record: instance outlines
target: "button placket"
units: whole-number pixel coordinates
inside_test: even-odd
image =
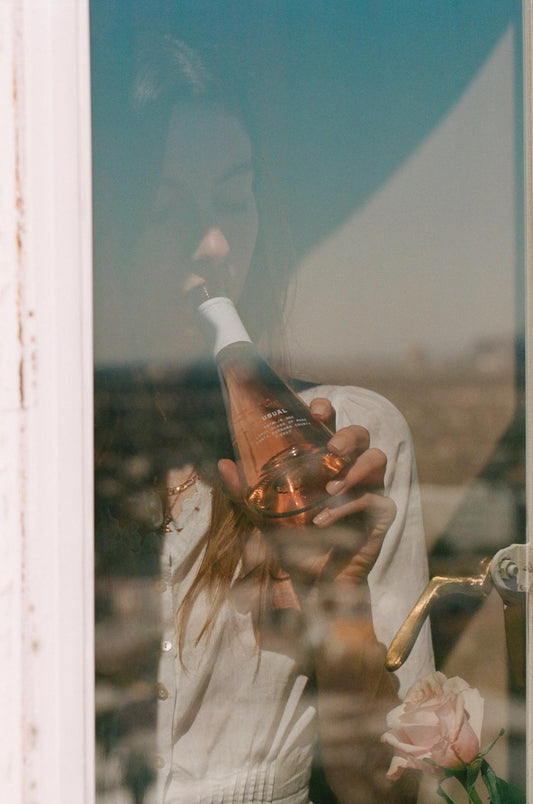
[[[167,687],[161,683],[156,684],[156,696],[160,701],[164,701],[168,699],[169,693]]]

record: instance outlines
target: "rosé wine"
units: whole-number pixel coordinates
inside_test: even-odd
[[[302,525],[308,523],[327,502],[328,496],[324,486],[346,466],[346,460],[328,450],[327,445],[333,434],[327,427],[312,416],[308,407],[255,350],[232,302],[227,297],[214,297],[202,302],[198,308],[204,327],[215,344],[214,348],[237,466],[246,489],[246,504],[255,515],[277,526],[281,524]]]

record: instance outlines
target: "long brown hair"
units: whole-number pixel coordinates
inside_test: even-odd
[[[287,372],[283,331],[284,307],[288,283],[291,250],[286,222],[280,209],[279,200],[260,149],[251,114],[234,75],[223,83],[218,76],[222,73],[216,64],[207,65],[207,61],[183,42],[167,36],[158,43],[151,42],[141,53],[134,100],[144,146],[144,186],[149,188],[149,178],[158,174],[154,160],[161,158],[170,116],[177,102],[183,100],[222,104],[227,110],[238,118],[250,136],[254,171],[254,190],[259,217],[259,230],[256,245],[239,307],[244,323],[263,354],[282,374]],[[213,488],[211,515],[205,552],[198,572],[178,612],[180,651],[192,607],[201,594],[206,593],[210,600],[209,614],[197,639],[208,634],[221,603],[228,594],[253,526],[246,514],[225,495],[220,482],[215,479],[211,466],[209,480]],[[264,559],[258,570],[261,606],[266,606],[270,582],[281,577],[279,566],[269,550],[265,545]]]

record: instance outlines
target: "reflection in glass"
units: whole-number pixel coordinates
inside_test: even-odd
[[[220,487],[217,460],[232,456],[218,382],[181,291],[190,273],[208,272],[236,302],[248,328],[275,367],[293,377],[309,403],[319,382],[336,387],[322,392],[337,410],[337,426],[360,423],[389,458],[385,489],[419,523],[419,510],[409,456],[390,456],[391,443],[409,444],[403,419],[377,392],[399,408],[413,433],[431,574],[468,574],[500,547],[523,538],[523,355],[516,348],[515,275],[521,252],[515,133],[521,125],[513,106],[521,30],[517,4],[504,2],[490,12],[479,1],[459,10],[443,2],[428,10],[327,10],[317,3],[289,3],[274,15],[265,7],[238,3],[203,4],[126,2],[112,4],[94,0],[92,8],[95,205],[96,659],[97,801],[164,801],[162,783],[169,800],[195,801],[208,794],[202,784],[207,756],[221,789],[232,784],[246,801],[271,800],[277,790],[315,802],[386,800],[384,776],[389,759],[379,742],[385,711],[395,704],[395,691],[383,678],[375,700],[365,687],[369,670],[354,680],[353,652],[375,644],[366,594],[340,594],[334,584],[318,610],[310,610],[299,550],[270,552],[246,518],[236,516]],[[435,664],[448,675],[462,675],[486,697],[486,742],[506,725],[496,763],[499,774],[523,784],[524,758],[520,691],[508,682],[502,602],[492,594],[485,603],[457,597],[433,612]],[[380,641],[388,643],[424,584],[424,555],[407,565],[395,547],[386,556],[393,569],[373,582],[374,624]],[[429,648],[422,638],[406,670],[400,692],[432,666]],[[333,625],[348,662],[324,661],[320,631]],[[409,543],[419,524],[402,529],[396,519],[384,544]],[[242,681],[245,675],[261,685],[281,685],[267,703]],[[414,801],[416,777],[390,792],[391,801]],[[297,542],[307,556],[325,549],[313,536]],[[316,739],[316,691],[323,696],[320,743]],[[230,605],[234,643],[219,623]],[[185,64],[189,72],[188,86],[170,85]],[[342,544],[346,531],[339,525],[326,542]],[[381,652],[367,659],[375,669],[384,658]],[[363,730],[354,731],[356,704]],[[174,775],[169,774],[169,754],[174,749]],[[212,536],[206,561],[205,530]],[[289,284],[292,303],[282,308]],[[176,51],[176,36],[189,45]],[[342,393],[336,385],[359,387]]]

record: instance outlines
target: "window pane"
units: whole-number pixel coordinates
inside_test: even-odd
[[[394,784],[384,778],[392,753],[379,736],[386,731],[386,715],[433,666],[448,677],[460,676],[485,698],[482,746],[506,729],[488,757],[497,774],[525,789],[522,613],[519,606],[504,608],[499,596],[448,595],[437,602],[426,625],[405,665],[393,675],[384,670],[385,651],[430,576],[481,576],[484,559],[525,536],[521,4],[514,2],[359,3],[345,6],[315,3],[93,1],[91,5],[95,248],[96,603],[97,801],[274,801],[435,801],[436,782],[427,773],[407,772]],[[317,397],[330,425],[344,431],[344,496],[326,494],[313,516],[327,505],[333,520],[302,528],[299,519],[259,521],[222,489],[217,461],[234,455],[216,367],[186,291],[202,277],[212,293],[231,296],[259,353],[309,401]],[[284,438],[295,419],[271,424],[286,408],[271,388],[260,397],[267,428],[250,451],[273,436]],[[274,485],[279,507],[307,486],[278,463]],[[227,463],[222,469],[234,498],[253,487],[250,474],[236,481]],[[244,405],[242,384],[231,399]]]

